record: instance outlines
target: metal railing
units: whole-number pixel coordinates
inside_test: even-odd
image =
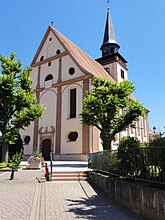
[[[52,175],[53,167],[53,152],[50,152],[50,181],[52,179]]]
[[[125,149],[119,149],[115,151],[106,151],[89,154],[89,167],[96,171],[100,171],[112,176],[125,179],[131,179],[137,182],[143,181],[144,182],[163,185],[165,188],[165,147],[155,147],[153,148],[147,148]]]

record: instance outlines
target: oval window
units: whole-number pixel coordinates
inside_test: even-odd
[[[27,144],[29,144],[30,140],[31,140],[30,136],[26,136],[24,139],[24,143]]]
[[[76,132],[70,132],[68,136],[69,141],[76,141],[78,137],[78,133]]]
[[[40,61],[43,61],[44,57],[43,55],[40,59]]]
[[[69,74],[72,75],[75,73],[75,70],[72,66],[69,70]]]

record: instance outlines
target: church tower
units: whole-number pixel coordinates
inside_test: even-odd
[[[95,60],[98,62],[102,65],[109,74],[113,77],[115,81],[120,82],[128,79],[127,70],[127,61],[123,58],[119,52],[119,49],[120,47],[116,40],[111,16],[110,12],[110,8],[108,7],[106,22],[105,26],[105,30],[104,35],[103,42],[100,49],[102,52],[102,57]]]

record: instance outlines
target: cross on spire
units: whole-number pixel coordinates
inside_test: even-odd
[[[109,9],[109,4],[110,2],[111,1],[107,0],[107,5]]]

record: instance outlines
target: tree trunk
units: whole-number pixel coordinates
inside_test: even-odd
[[[101,131],[100,137],[102,140],[103,150],[111,150],[111,144],[114,138],[111,136],[102,132]]]
[[[7,164],[8,160],[8,144],[4,142],[2,142],[1,155],[1,160],[2,162],[6,162]]]

